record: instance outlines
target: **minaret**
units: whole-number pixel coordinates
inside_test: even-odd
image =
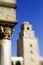
[[[39,51],[38,44],[38,40],[35,36],[34,31],[32,29],[32,25],[27,22],[24,22],[22,26],[21,27],[21,31],[19,35],[19,39],[17,43],[17,54],[18,56],[22,56],[24,60],[24,65],[39,65],[39,57],[38,59],[39,55]]]
[[[17,22],[16,17],[16,0],[0,0],[0,65],[11,65],[11,39],[13,31],[14,28]]]

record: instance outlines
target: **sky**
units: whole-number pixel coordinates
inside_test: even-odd
[[[17,6],[16,13],[16,19],[18,22],[19,23],[15,26],[14,30],[16,31],[13,32],[11,42],[12,40],[12,56],[16,56],[17,54],[17,41],[19,38],[19,34],[21,30],[21,27],[20,27],[24,21],[28,21],[31,25],[32,23],[32,27],[35,32],[35,35],[38,39],[39,44],[38,42],[39,48],[39,52],[40,56],[43,56],[43,0],[17,0],[16,2]]]

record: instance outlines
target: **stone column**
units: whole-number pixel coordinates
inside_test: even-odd
[[[0,65],[11,65],[11,37],[13,30],[13,28],[9,27],[4,27],[0,26]]]
[[[0,0],[0,65],[11,65],[11,38],[13,31],[13,29],[17,23],[16,16],[16,0]]]

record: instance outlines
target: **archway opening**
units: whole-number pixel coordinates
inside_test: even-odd
[[[16,65],[20,65],[22,64],[18,61],[17,60]]]
[[[15,65],[13,63],[12,61],[12,65]]]

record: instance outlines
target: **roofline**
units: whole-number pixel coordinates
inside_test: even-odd
[[[23,60],[23,57],[11,57],[11,60]]]

